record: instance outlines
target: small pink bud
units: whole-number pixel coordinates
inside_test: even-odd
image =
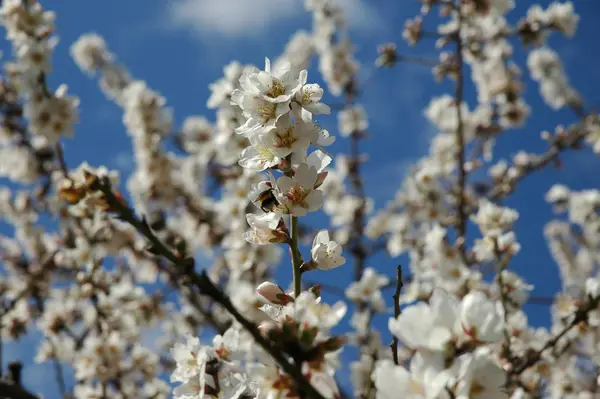
[[[321,295],[322,286],[320,283],[309,288],[309,291],[315,295],[318,299]]]
[[[328,172],[326,171],[322,171],[324,172],[320,172],[317,176],[317,179],[315,183],[314,188],[315,189],[322,185],[324,181],[328,174]]]
[[[291,301],[291,297],[286,294],[281,287],[276,284],[269,282],[262,282],[257,288],[257,293],[271,303],[279,305],[285,305]]]

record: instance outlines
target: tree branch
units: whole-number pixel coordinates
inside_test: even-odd
[[[401,290],[403,286],[402,275],[402,268],[400,264],[397,268],[396,289],[393,296],[394,306],[394,318],[397,319],[401,313],[400,304],[400,296]],[[399,365],[398,352],[398,338],[394,335],[390,347],[392,352],[393,360],[396,365]]]
[[[466,183],[465,152],[464,125],[462,111],[462,107],[464,92],[464,74],[463,43],[460,35],[462,26],[462,16],[459,9],[457,13],[458,28],[455,36],[456,46],[457,78],[455,91],[456,113],[457,119],[456,140],[456,144],[458,148],[457,162],[458,174],[458,199],[457,210],[458,224],[457,228],[459,249],[462,259],[468,264],[465,251],[465,243],[467,228],[467,215],[465,209],[465,187]]]

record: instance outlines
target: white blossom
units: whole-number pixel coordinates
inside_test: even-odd
[[[315,236],[311,252],[312,259],[315,263],[317,268],[321,270],[329,270],[340,266],[344,264],[346,260],[341,254],[342,252],[342,247],[334,241],[329,240],[329,234],[327,230],[322,230]]]

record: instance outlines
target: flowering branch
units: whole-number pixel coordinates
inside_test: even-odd
[[[597,309],[600,304],[600,296],[595,297],[589,297],[586,303],[577,309],[574,313],[571,322],[564,326],[560,332],[550,339],[537,351],[529,352],[521,359],[515,362],[515,367],[509,371],[509,377],[514,377],[519,375],[529,368],[535,365],[539,361],[540,361],[544,352],[556,346],[557,344],[564,336],[581,323],[587,323],[588,319],[589,313]]]
[[[558,156],[563,152],[572,149],[578,149],[586,137],[592,133],[593,129],[586,125],[587,117],[591,120],[598,117],[596,113],[583,118],[581,122],[569,127],[566,131],[561,132],[551,139],[550,148],[542,154],[530,158],[526,164],[518,168],[518,174],[514,177],[502,182],[494,187],[489,194],[489,198],[495,200],[503,198],[512,192],[520,181],[534,172],[543,168],[555,162],[558,163]]]
[[[217,288],[204,271],[199,276],[194,270],[194,259],[181,257],[166,246],[153,232],[144,218],[140,219],[135,215],[134,211],[115,196],[108,180],[97,178],[89,185],[92,190],[98,190],[102,192],[111,211],[115,213],[118,219],[130,224],[152,244],[147,250],[153,253],[164,257],[173,263],[178,269],[178,273],[184,278],[188,279],[199,289],[201,293],[208,296],[227,310],[252,336],[263,349],[272,356],[287,374],[294,379],[300,391],[305,393],[301,396],[316,399],[325,399],[306,379],[302,373],[299,365],[294,365],[289,362],[284,355],[266,340],[254,324],[239,313],[228,298]]]

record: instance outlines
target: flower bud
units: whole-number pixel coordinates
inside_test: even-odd
[[[326,177],[327,177],[328,173],[327,171],[323,171],[323,172],[318,173],[316,181],[314,185],[314,189],[316,189],[322,185]]]
[[[257,293],[268,301],[273,304],[280,305],[285,305],[293,300],[291,297],[285,293],[281,287],[273,283],[269,282],[262,282],[257,288]]]
[[[314,294],[316,298],[320,298],[321,294],[322,285],[320,283],[309,288],[309,292],[313,293]]]

